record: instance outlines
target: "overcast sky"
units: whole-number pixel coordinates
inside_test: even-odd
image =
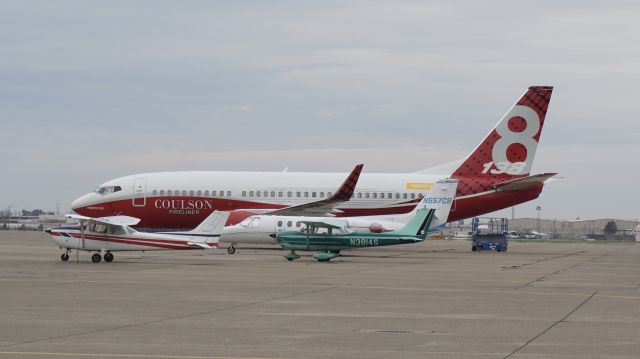
[[[529,85],[551,85],[555,87],[534,165],[534,172],[558,172],[565,178],[547,185],[539,199],[516,207],[516,216],[536,216],[535,206],[542,206],[542,218],[640,218],[639,161],[640,6],[634,1],[277,1],[20,1],[0,2],[0,207],[26,208],[67,209],[71,201],[109,179],[138,172],[184,170],[246,170],[349,171],[355,163],[364,163],[367,172],[411,172],[464,157],[474,148]]]

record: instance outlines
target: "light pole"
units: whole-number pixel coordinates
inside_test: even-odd
[[[540,233],[540,218],[541,206],[537,206],[536,209],[538,213],[537,218],[537,231],[539,235]]]

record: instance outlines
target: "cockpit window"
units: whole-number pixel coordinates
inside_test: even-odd
[[[258,217],[251,217],[247,218],[238,224],[244,227],[256,227],[258,226],[260,222],[260,218]]]
[[[95,191],[95,193],[103,195],[107,195],[111,193],[117,192],[122,190],[121,186],[100,186],[102,187],[98,187]]]

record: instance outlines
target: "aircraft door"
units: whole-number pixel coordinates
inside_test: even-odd
[[[146,204],[146,178],[137,178],[134,182],[132,205],[138,207],[144,207]]]

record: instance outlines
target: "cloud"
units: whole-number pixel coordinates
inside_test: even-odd
[[[274,4],[227,2],[110,2],[108,6],[52,1],[6,3],[0,16],[0,150],[6,157],[0,183],[0,207],[7,201],[15,206],[36,207],[70,202],[75,196],[108,179],[135,172],[180,169],[277,170],[286,166],[302,170],[343,171],[359,160],[375,171],[411,171],[461,157],[473,148],[527,86],[538,83],[556,86],[534,168],[566,174],[566,179],[548,187],[540,198],[547,214],[562,215],[637,217],[635,187],[628,178],[637,178],[640,171],[634,166],[638,131],[636,101],[640,70],[640,47],[628,45],[638,41],[640,8],[633,1],[516,3],[498,0],[483,3],[414,1],[388,2],[282,2]],[[621,176],[615,189],[602,189],[602,183]],[[601,199],[605,204],[589,205],[585,191]]]

